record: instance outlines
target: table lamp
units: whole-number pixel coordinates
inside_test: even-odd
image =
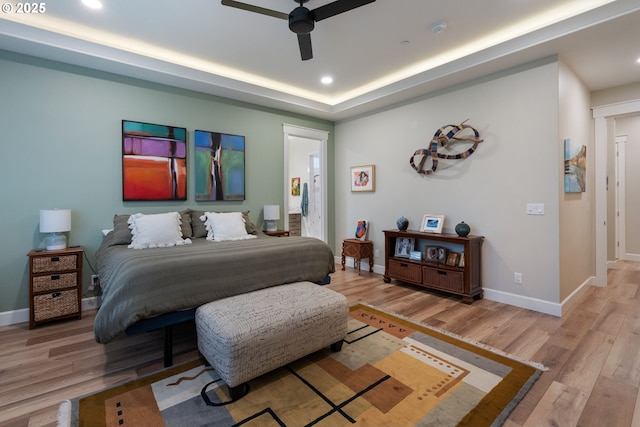
[[[279,205],[264,205],[264,219],[266,223],[266,231],[270,232],[277,230],[277,222],[280,218],[280,214]]]
[[[68,209],[54,209],[52,210],[40,210],[40,233],[50,233],[45,240],[46,248],[48,250],[56,250],[65,249],[67,246],[66,236],[60,233],[71,231],[71,211]]]

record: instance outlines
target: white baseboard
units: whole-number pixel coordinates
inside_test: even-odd
[[[590,277],[562,302],[558,303],[542,300],[535,298],[509,293],[488,288],[483,288],[485,298],[489,300],[503,303],[535,311],[560,317],[570,308],[577,299],[578,295],[585,290],[588,286],[592,284],[594,277]],[[384,274],[384,266],[374,264],[374,272],[380,274]],[[354,258],[346,258],[345,265],[352,268],[354,267]],[[368,259],[360,267],[368,270]],[[335,256],[336,264],[341,265],[341,257]]]
[[[560,317],[562,314],[562,305],[559,303],[555,303],[535,298],[505,292],[483,287],[484,294],[484,298],[489,300],[507,304],[535,311]]]
[[[384,265],[380,265],[374,264],[373,269],[373,273],[384,274],[385,269]],[[345,261],[345,267],[357,268],[354,263],[355,259],[347,257]],[[366,258],[361,265],[361,271],[369,271],[369,262]],[[341,265],[342,260],[341,257],[334,256],[336,265]]]
[[[640,261],[640,254],[637,254],[625,253],[622,258],[623,260],[632,261]]]
[[[0,313],[0,326],[5,326],[12,325],[20,323],[29,323],[29,308],[14,310]],[[90,297],[82,299],[82,311],[92,310],[99,307],[100,302],[98,297]]]

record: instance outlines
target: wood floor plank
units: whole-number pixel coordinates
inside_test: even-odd
[[[591,393],[579,420],[578,425],[586,427],[599,427],[609,425],[622,425],[626,426],[631,425],[638,388],[600,375]],[[615,420],[615,424],[612,424],[612,420]]]
[[[584,392],[588,393],[592,390],[613,345],[614,340],[608,335],[595,331],[589,330],[572,353],[570,357],[556,377],[556,381]]]
[[[531,415],[523,425],[523,427],[541,427],[545,426],[556,427],[563,427],[576,426],[588,399],[588,393],[579,390],[557,382],[553,382]]]

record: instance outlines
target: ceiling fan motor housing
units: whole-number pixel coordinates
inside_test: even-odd
[[[315,25],[313,13],[303,6],[299,6],[292,11],[289,15],[289,27],[291,31],[297,34],[309,34],[313,30]]]

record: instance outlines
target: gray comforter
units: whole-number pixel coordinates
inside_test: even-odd
[[[314,238],[300,237],[277,238],[260,234],[256,239],[235,241],[211,242],[202,238],[194,239],[191,245],[140,250],[128,249],[126,245],[110,245],[110,239],[108,234],[96,254],[97,268],[103,293],[101,306],[95,318],[94,330],[96,342],[106,343],[140,320],[166,313],[195,307],[214,300],[272,286],[301,281],[320,281],[335,270],[332,249],[322,241]]]

